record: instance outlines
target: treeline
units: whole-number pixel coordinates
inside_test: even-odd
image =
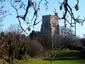
[[[49,38],[44,35],[43,35],[39,32],[32,31],[32,32],[29,36],[23,35],[25,34],[21,34],[14,32],[6,32],[8,33],[1,32],[0,35],[0,58],[2,58],[8,61],[10,61],[14,58],[19,59],[29,59],[30,57],[41,56],[41,54],[44,58],[46,55],[44,54],[49,54],[49,50],[53,49],[52,48],[52,42]],[[84,38],[82,39],[75,37],[71,36],[73,37],[59,35],[60,40],[61,41],[57,40],[57,37],[55,37],[56,39],[55,43],[54,48],[57,49],[70,49],[81,50],[85,50],[85,40]]]
[[[0,58],[5,58],[3,59],[9,60],[10,58],[11,57],[19,59],[21,59],[26,58],[24,56],[26,55],[34,57],[32,56],[34,56],[41,53],[43,51],[43,47],[38,40],[34,40],[29,37],[30,36],[26,36],[23,34],[18,34],[15,32],[9,32],[5,34],[6,33],[2,32],[0,34]]]

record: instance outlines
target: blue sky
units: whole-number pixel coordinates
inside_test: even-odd
[[[55,7],[57,13],[58,13],[59,16],[62,16],[63,13],[64,12],[59,10],[60,3],[59,5],[58,0],[53,1],[55,0],[48,0],[49,2],[48,6],[48,10],[46,12],[45,9],[44,2],[41,3],[40,8],[41,8],[38,14],[40,14],[38,16],[38,20],[36,21],[42,20],[42,16],[45,15],[49,15],[49,14],[53,15],[55,13],[53,12]],[[3,26],[3,30],[5,30],[12,24],[17,24],[18,22],[16,16],[16,11],[10,6],[10,2],[9,1],[11,0],[6,0],[5,4],[4,2],[5,9],[9,11],[9,13],[13,14],[11,15],[10,15],[5,18],[4,19],[2,23],[5,24]],[[73,11],[76,17],[79,15],[80,15],[80,18],[84,18],[85,16],[85,0],[80,0],[79,5],[79,11],[75,11],[74,7],[76,3],[76,0],[69,0],[69,3],[73,9]],[[83,36],[84,33],[85,35],[85,29],[84,31],[85,27],[85,22],[82,27],[80,24],[77,24],[77,35],[81,37]],[[33,14],[33,10],[31,7],[29,10],[28,17],[30,21],[31,19]],[[42,22],[39,23],[39,24],[35,26],[34,30],[39,31],[40,31],[41,26]],[[27,26],[25,23],[25,22],[22,21],[22,25],[25,29]],[[63,26],[63,21],[59,21],[60,26]],[[19,14],[23,14],[23,12],[21,9]],[[39,2],[41,0],[37,0],[35,1]],[[59,0],[60,2],[63,0]],[[23,0],[25,1],[27,0]],[[34,1],[36,0],[34,0],[32,0]]]

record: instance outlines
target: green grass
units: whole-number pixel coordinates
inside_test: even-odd
[[[38,59],[36,60],[36,59],[35,60],[27,61],[26,60],[16,60],[14,61],[14,64],[50,64],[50,61],[46,61],[46,60],[40,60],[40,59]],[[52,64],[85,64],[85,60],[57,60],[52,62]],[[4,61],[4,62],[0,63],[0,64],[8,64],[7,62],[3,60],[2,61]],[[0,62],[1,62],[1,59],[0,59]],[[5,62],[5,63],[4,63]]]
[[[56,54],[56,58],[55,56],[56,59],[51,63],[54,64],[85,64],[85,52],[84,51],[70,50],[65,50],[55,51],[55,50],[52,52]],[[15,64],[50,64],[50,61],[48,60],[43,60],[40,58],[34,58],[31,60],[27,60],[29,61],[23,60],[16,60],[15,58],[14,63]],[[7,64],[5,61],[1,59],[0,58],[0,62],[2,61],[6,63],[3,64]],[[0,63],[0,64],[1,64],[2,63]]]
[[[75,52],[79,53],[81,51],[75,50],[64,49],[62,50],[58,50],[60,51],[55,50],[51,51],[55,54],[58,54],[69,53],[73,52],[74,54]]]
[[[85,64],[85,60],[55,60],[57,61],[53,61],[52,64]],[[50,61],[40,60],[36,60],[28,61],[16,60],[15,59],[15,64],[50,64]]]
[[[81,51],[73,50],[67,50],[69,49],[65,50],[55,51],[53,51],[54,55],[55,53],[56,55],[55,59],[60,60],[77,60],[81,59],[85,60],[85,51]]]

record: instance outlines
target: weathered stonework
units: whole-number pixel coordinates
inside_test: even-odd
[[[42,22],[41,29],[41,33],[50,37],[52,37],[56,31],[56,34],[59,34],[59,28],[58,17],[57,13],[54,15],[46,15],[42,17]]]
[[[45,36],[45,37],[49,39],[49,43],[51,43],[52,48],[57,48],[55,47],[59,44],[57,43],[60,43],[59,34],[59,26],[58,17],[57,13],[54,15],[48,15],[42,16],[42,21],[41,30],[41,34]]]

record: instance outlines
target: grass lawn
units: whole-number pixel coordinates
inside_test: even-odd
[[[85,64],[85,51],[69,50],[61,50],[59,51],[54,51],[52,52],[56,54],[55,60],[51,63],[54,64]],[[50,61],[48,60],[43,60],[38,58],[37,60],[37,58],[33,58],[33,59],[28,61],[26,60],[16,60],[15,58],[14,63],[15,64],[50,64]],[[6,61],[5,61],[1,59],[0,60],[0,64],[1,64],[1,61],[6,63],[3,64],[7,64]]]
[[[85,64],[85,60],[55,60],[57,61],[53,61],[52,64]],[[28,61],[16,60],[15,59],[15,64],[50,64],[50,61],[40,60],[36,60]]]
[[[69,49],[65,50],[61,50],[57,52],[58,51],[53,51],[54,55],[55,53],[56,55],[55,59],[60,60],[81,60],[79,59],[84,60],[85,60],[85,51],[72,50],[67,50]]]

